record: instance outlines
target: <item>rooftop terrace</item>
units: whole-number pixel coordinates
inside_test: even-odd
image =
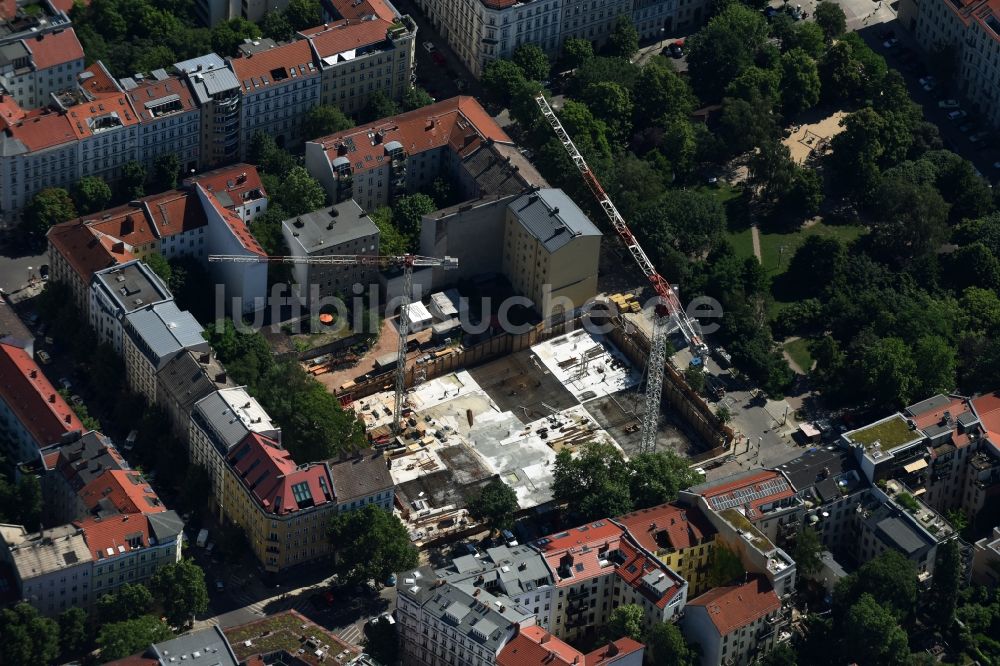
[[[911,427],[907,420],[898,413],[867,426],[847,433],[843,436],[850,441],[863,446],[867,453],[878,447],[884,451],[889,451],[922,438],[921,434]]]

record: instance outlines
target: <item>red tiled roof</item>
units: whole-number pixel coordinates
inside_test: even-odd
[[[26,115],[24,111],[13,97],[13,96],[5,94],[0,94],[0,124],[0,128],[4,128],[23,119]]]
[[[101,61],[97,61],[88,67],[77,77],[79,86],[89,95],[96,99],[110,95],[113,96],[122,93],[123,91],[119,84],[105,67]]]
[[[48,241],[59,254],[64,257],[85,284],[89,284],[93,272],[135,259],[129,248],[102,234],[95,233],[83,220],[76,220],[57,225],[51,228],[47,234]]]
[[[625,582],[644,593],[659,608],[664,608],[680,589],[676,575],[660,562],[646,553],[627,538],[623,529],[609,521],[597,521],[539,540],[534,544],[544,557],[550,569],[555,573],[556,587],[566,587],[613,571]],[[642,579],[645,575],[657,571],[670,579],[671,583],[660,596],[645,585]],[[617,550],[621,556],[613,561],[611,554]],[[561,575],[560,570],[568,571],[568,576]]]
[[[55,467],[59,459],[60,452],[58,450],[47,453],[43,457],[43,465],[46,470],[53,470]]]
[[[188,192],[173,190],[147,197],[143,199],[147,217],[151,220],[154,234],[160,238],[168,237],[205,226],[207,222],[203,208],[197,198],[190,196]]]
[[[574,666],[599,666],[608,665],[644,649],[644,645],[629,638],[622,638],[585,655],[537,625],[533,625],[518,629],[518,633],[508,642],[497,656],[496,661],[497,666]]]
[[[21,40],[32,54],[35,68],[41,70],[82,59],[84,58],[84,52],[73,28],[41,34],[29,39]]]
[[[224,191],[236,206],[246,200],[254,200],[258,198],[267,196],[258,171],[254,165],[240,163],[234,165],[213,170],[189,177],[184,181],[186,185],[197,183],[201,185],[209,192],[217,195]]]
[[[764,505],[792,497],[796,494],[791,485],[779,471],[763,470],[758,473],[747,476],[703,490],[701,494],[705,497],[710,507],[718,511],[739,506],[744,507],[747,519],[754,520],[760,517],[760,509]]]
[[[653,553],[665,548],[683,550],[704,543],[716,534],[716,530],[698,508],[681,506],[669,503],[658,506],[640,510],[624,515],[615,519],[642,547]]]
[[[943,424],[944,415],[947,411],[954,418],[970,410],[968,398],[956,396],[948,396],[949,402],[943,406],[925,411],[919,414],[910,414],[917,427],[922,430],[934,425]],[[957,421],[953,421],[951,442],[958,448],[963,448],[972,442],[968,431],[960,432]]]
[[[148,79],[144,81],[137,87],[128,91],[127,94],[132,103],[135,112],[139,118],[140,122],[152,122],[160,119],[153,116],[148,105],[171,96],[176,96],[181,108],[173,113],[181,113],[193,110],[196,106],[189,87],[178,77],[174,76],[163,80]]]
[[[331,0],[330,4],[344,19],[357,19],[373,15],[390,22],[396,19],[396,15],[383,0]]]
[[[460,96],[409,112],[350,129],[340,133],[317,139],[313,142],[323,145],[329,159],[334,160],[342,150],[356,172],[378,167],[384,164],[377,159],[385,154],[385,143],[399,141],[407,154],[411,155],[448,145],[462,155],[478,148],[482,140],[489,139],[499,142],[511,143],[511,139],[473,97]],[[368,134],[381,134],[381,140],[375,144]],[[345,147],[353,142],[353,150]]]
[[[280,85],[300,80],[301,78],[320,74],[313,61],[313,54],[308,42],[303,40],[298,40],[247,56],[230,59],[232,68],[240,82],[243,92],[249,94],[266,91]],[[253,79],[262,79],[263,76],[268,82],[267,86],[260,83],[254,86]],[[294,68],[295,76],[291,76]],[[308,65],[313,65],[312,70]]]
[[[195,187],[205,193],[205,197],[227,224],[236,238],[241,244],[245,250],[263,257],[267,256],[258,242],[250,232],[245,222],[231,210],[225,208],[213,193],[209,192],[200,184],[195,183]]]
[[[37,151],[54,146],[76,141],[77,137],[67,115],[55,112],[47,108],[32,111],[26,114],[24,118],[7,129],[8,134],[22,143],[30,151]]]
[[[319,505],[333,500],[332,483],[325,465],[317,464],[300,469],[291,458],[289,453],[270,438],[251,432],[232,451],[228,457],[228,461],[244,485],[263,508],[272,513],[283,515],[311,506]],[[303,495],[302,489],[308,489],[308,498],[299,501],[292,487],[305,483],[305,487],[299,485],[299,496]]]
[[[132,470],[108,470],[79,491],[78,495],[88,510],[94,510],[102,500],[108,500],[119,513],[158,513],[167,511],[163,504],[140,472]]]
[[[1000,454],[1000,391],[976,397],[971,401],[975,412],[978,416],[988,439],[994,447],[994,449]]]
[[[32,358],[21,348],[0,342],[0,396],[39,446],[44,447],[58,442],[65,433],[83,429],[83,425],[69,406],[58,393]]]
[[[72,524],[83,529],[87,545],[96,560],[100,560],[114,557],[132,550],[129,540],[134,540],[143,547],[149,547],[149,524],[147,518],[140,514],[125,514],[106,517],[92,517],[76,521]],[[113,552],[108,554],[108,548]]]
[[[781,607],[781,603],[768,581],[761,577],[757,577],[742,585],[715,588],[688,602],[688,607],[704,607],[709,617],[721,635],[725,636],[745,626],[770,613],[778,611]]]
[[[380,19],[362,21],[354,20],[344,20],[320,26],[301,33],[308,37],[320,58],[326,58],[365,46],[382,42],[387,39],[387,31],[392,26],[391,22]]]
[[[79,139],[88,138],[94,134],[91,123],[103,121],[115,115],[120,127],[126,127],[139,123],[125,94],[116,94],[97,98],[91,102],[85,102],[69,108],[67,114],[70,124]]]
[[[50,0],[55,8],[68,14],[75,4],[81,4],[85,7],[90,5],[90,0]]]

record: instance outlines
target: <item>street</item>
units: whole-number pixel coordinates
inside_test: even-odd
[[[6,293],[12,293],[33,279],[40,278],[39,267],[48,264],[47,251],[39,254],[31,254],[27,255],[19,254],[4,247],[0,251],[0,288]]]

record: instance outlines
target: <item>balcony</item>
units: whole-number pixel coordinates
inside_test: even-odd
[[[570,592],[567,596],[570,601],[577,599],[582,599],[588,596],[590,592],[588,589],[578,591],[574,592]]]

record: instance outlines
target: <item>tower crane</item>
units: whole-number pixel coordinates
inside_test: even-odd
[[[397,361],[395,372],[395,401],[393,415],[393,431],[398,434],[401,430],[401,417],[403,398],[405,391],[405,364],[407,341],[409,330],[408,314],[412,293],[412,272],[414,267],[437,267],[446,270],[457,268],[458,264],[457,258],[451,257],[438,258],[407,254],[398,256],[384,255],[327,255],[312,257],[290,256],[224,255],[209,255],[208,260],[212,262],[298,264],[354,266],[369,266],[381,269],[399,267],[403,269],[403,288],[398,326],[398,338]]]
[[[675,288],[658,273],[621,215],[580,153],[557,117],[543,94],[538,94],[535,99],[539,108],[613,226],[619,237],[625,245],[656,293],[658,301],[653,318],[653,331],[647,365],[647,382],[640,448],[640,452],[654,452],[656,447],[656,437],[661,398],[664,366],[667,356],[666,348],[670,321],[674,321],[692,350],[701,357],[707,355],[708,349],[703,341],[700,326],[696,319],[688,317],[681,304]]]

